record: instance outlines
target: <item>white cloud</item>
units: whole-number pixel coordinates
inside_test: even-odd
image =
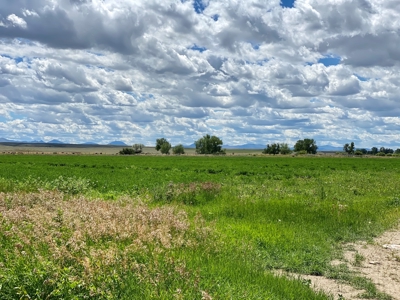
[[[27,24],[25,20],[19,17],[14,14],[12,14],[7,17],[7,20],[11,22],[13,26],[17,26],[22,28],[25,29],[27,28]]]
[[[16,0],[0,8],[0,113],[7,118],[0,122],[0,135],[9,138],[55,138],[71,142],[120,140],[150,144],[163,135],[175,143],[190,144],[201,135],[209,133],[220,135],[226,144],[251,142],[266,143],[279,141],[292,142],[304,137],[312,137],[323,143],[340,144],[354,139],[361,146],[370,146],[387,141],[400,147],[398,121],[400,114],[400,8],[397,1],[371,0],[296,0],[294,8],[282,9],[278,0],[271,1],[251,0],[247,1],[227,0],[202,1],[207,6],[201,14],[196,13],[192,1],[130,0],[63,0],[59,1],[43,0],[26,1]],[[325,66],[317,61],[330,56],[341,58],[338,65]]]

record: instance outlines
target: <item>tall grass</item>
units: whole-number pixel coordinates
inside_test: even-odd
[[[299,295],[312,299],[326,299],[323,295],[314,294],[310,289],[300,283],[266,274],[264,269],[255,265],[253,259],[245,260],[245,253],[225,246],[211,231],[199,214],[190,221],[185,211],[172,206],[150,208],[142,203],[135,203],[130,199],[121,199],[117,202],[108,202],[101,200],[89,200],[81,196],[65,198],[64,194],[57,192],[0,194],[1,233],[0,270],[1,287],[0,292],[2,299],[47,299],[51,298],[76,299],[90,298],[107,299],[148,299],[152,298],[167,299],[230,299],[295,299]]]
[[[129,158],[4,156],[0,166],[0,266],[0,294],[2,299],[30,298],[35,299],[81,299],[85,298],[110,299],[329,299],[326,295],[313,292],[305,282],[273,276],[270,271],[274,269],[346,279],[354,284],[362,282],[365,288],[369,283],[351,275],[348,270],[331,267],[330,260],[341,256],[341,244],[357,240],[369,240],[396,224],[400,217],[400,196],[398,190],[400,160],[358,159],[340,158],[245,158],[141,157]],[[369,296],[380,296],[374,286],[368,287]]]

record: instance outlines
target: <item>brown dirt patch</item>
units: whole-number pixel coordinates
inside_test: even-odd
[[[338,260],[331,262],[334,265],[345,263],[350,269],[371,280],[376,286],[379,291],[391,296],[393,300],[400,300],[400,225],[396,228],[386,232],[371,243],[362,242],[345,245],[344,259],[340,261]],[[320,276],[302,275],[278,271],[277,274],[291,277],[295,279],[308,280],[311,282],[310,286],[316,290],[321,290],[331,295],[336,299],[365,299],[358,296],[365,291],[358,290],[346,283]]]

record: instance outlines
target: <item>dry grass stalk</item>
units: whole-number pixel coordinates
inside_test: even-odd
[[[157,278],[150,278],[147,265],[128,262],[129,253],[148,253],[152,255],[164,252],[168,249],[180,247],[191,247],[196,245],[195,235],[205,235],[209,232],[203,229],[198,230],[191,227],[186,213],[173,207],[150,208],[144,204],[132,203],[132,199],[123,199],[117,202],[108,202],[101,200],[89,200],[82,196],[78,196],[66,199],[62,193],[53,191],[43,191],[39,193],[0,193],[0,215],[3,228],[7,228],[6,235],[11,235],[16,238],[15,250],[22,254],[26,248],[35,249],[40,249],[40,245],[46,245],[52,255],[52,259],[62,266],[74,265],[83,270],[81,275],[88,284],[93,277],[103,272],[103,268],[118,265],[118,268],[128,269],[138,272],[138,276],[144,280],[157,281]],[[202,223],[197,218],[196,223]]]

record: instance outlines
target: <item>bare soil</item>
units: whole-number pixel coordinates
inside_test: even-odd
[[[362,242],[345,245],[344,259],[331,262],[335,265],[346,263],[350,269],[371,280],[376,286],[379,291],[391,296],[393,300],[400,300],[400,225],[396,228],[386,232],[371,243]],[[333,296],[334,299],[366,299],[359,296],[365,291],[356,289],[348,284],[324,277],[320,276],[302,275],[290,273],[280,272],[278,274],[310,281],[311,287],[317,290],[321,290]]]

